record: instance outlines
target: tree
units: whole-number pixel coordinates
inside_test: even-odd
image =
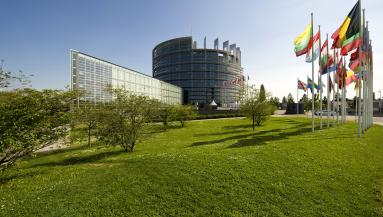
[[[107,105],[101,122],[101,127],[99,135],[100,140],[110,145],[119,145],[127,152],[133,152],[134,148],[143,132],[145,127],[154,117],[158,115],[159,102],[155,100],[150,100],[147,96],[136,95],[120,89],[115,89],[111,91],[115,98],[114,100]]]
[[[3,69],[3,60],[1,60],[0,73],[0,89],[2,88],[6,88],[10,87],[11,83],[15,81],[18,82],[19,82],[23,85],[30,83],[30,82],[27,75],[20,70],[16,73],[9,71]]]
[[[266,101],[262,101],[262,97],[261,96],[260,91],[254,90],[255,94],[250,98],[246,99],[241,105],[240,109],[243,114],[248,117],[252,120],[252,124],[253,132],[255,129],[255,123],[259,126],[263,122],[274,112],[274,108],[270,103]]]
[[[159,119],[163,124],[166,130],[168,123],[174,120],[176,116],[176,110],[175,106],[163,103],[161,103],[158,116],[159,116]]]
[[[72,119],[74,124],[84,124],[87,128],[87,143],[90,148],[91,146],[91,138],[92,132],[90,131],[94,130],[99,122],[102,115],[102,107],[98,107],[95,103],[87,102],[83,102],[79,107],[75,107],[73,110],[73,117]]]
[[[280,101],[278,97],[271,97],[269,101],[271,104],[278,108],[279,106],[280,108]]]
[[[287,104],[287,100],[285,96],[282,98],[282,104]]]
[[[266,91],[263,84],[261,84],[259,92],[259,100],[260,102],[264,102],[266,99]]]
[[[45,90],[39,91],[31,89],[20,89],[15,91],[0,92],[0,167],[4,168],[10,165],[19,158],[32,153],[36,150],[51,142],[55,141],[66,134],[68,130],[67,124],[70,124],[70,107],[76,95],[73,91],[53,90]]]
[[[291,104],[289,103],[295,103],[294,99],[291,93],[289,93],[287,99],[287,103]]]
[[[176,105],[175,108],[175,119],[180,122],[182,127],[184,127],[185,123],[185,121],[192,119],[196,116],[196,112],[194,106],[190,105]]]

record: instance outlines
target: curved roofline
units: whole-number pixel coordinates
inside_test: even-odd
[[[153,48],[152,52],[158,47],[162,45],[171,41],[183,39],[187,39],[190,38],[193,44],[193,40],[192,36],[183,36],[185,37],[180,37],[167,40],[162,42],[158,44]],[[226,51],[222,49],[205,48],[193,48],[192,46],[191,50],[196,50],[205,51],[203,50],[210,51],[214,51],[221,52],[225,53],[229,55],[234,55],[229,52],[231,51]]]
[[[179,37],[171,39],[161,42],[154,47],[153,50],[154,50],[161,45],[169,42],[175,40],[186,39],[190,38],[192,41],[192,36],[186,36],[182,37]]]

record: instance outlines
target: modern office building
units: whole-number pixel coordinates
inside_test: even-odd
[[[183,104],[190,104],[188,103],[203,105],[210,104],[214,101],[218,106],[227,107],[233,107],[240,102],[243,92],[243,82],[244,84],[243,69],[241,66],[241,49],[234,44],[229,45],[229,41],[223,42],[223,49],[219,49],[218,38],[214,41],[214,49],[206,49],[206,37],[204,40],[204,48],[197,48],[197,43],[190,37],[182,37],[166,41],[159,44],[154,48],[152,53],[153,73],[153,77],[167,82],[183,88]]]
[[[80,100],[84,101],[103,102],[112,100],[112,95],[105,88],[110,85],[114,88],[122,88],[137,94],[148,96],[150,98],[159,100],[165,103],[172,104],[182,103],[182,90],[181,88],[138,72],[86,54],[71,49],[70,57],[71,88],[82,90],[86,93]]]

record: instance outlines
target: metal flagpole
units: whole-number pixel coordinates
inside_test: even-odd
[[[334,115],[335,109],[335,88],[332,88],[333,99],[332,100],[332,112],[333,122],[333,126],[335,126],[335,113]],[[333,52],[334,56],[334,63],[335,71],[333,75],[333,81],[335,85],[335,73],[337,72],[336,68],[337,70],[336,55],[335,48]]]
[[[345,82],[346,78],[345,80],[346,74],[346,60],[344,56],[343,59],[343,65],[342,82],[342,123],[345,123],[346,113],[345,115],[346,111],[346,89],[345,91],[346,84]]]
[[[328,129],[330,125],[329,120],[330,104],[330,94],[329,89],[330,83],[329,85],[330,76],[329,67],[327,63],[327,84],[328,82],[327,89],[327,127]],[[330,55],[330,53],[329,55],[328,40],[328,34],[326,34],[327,45],[327,49],[328,59]],[[322,88],[321,89],[322,91]]]
[[[298,91],[299,87],[298,89],[299,78],[297,78],[297,115],[299,115],[299,104]]]
[[[368,76],[366,71],[362,56],[361,54],[363,53],[363,49],[362,48],[359,52],[359,57],[361,61],[359,61],[359,68],[361,68],[363,75],[363,100],[362,119],[362,131],[363,135],[365,130],[366,130],[366,126],[367,108],[367,82],[366,77]],[[365,9],[363,9],[363,22],[362,39],[362,43],[358,43],[362,45],[363,48],[364,38],[364,32],[366,28],[365,23]]]
[[[339,112],[340,114],[339,107],[339,88],[340,80],[338,72],[338,69],[337,72],[337,86],[336,101],[336,107],[337,119],[336,117],[337,121],[336,119],[337,124],[339,124]],[[340,60],[339,61],[338,56],[336,56],[336,60],[337,64],[338,66],[338,64]]]
[[[315,108],[314,103],[314,91],[312,91],[312,132],[314,132],[315,131],[314,126],[315,122],[314,117],[314,106]],[[313,13],[311,13],[311,40],[313,40]],[[313,81],[312,88],[314,85],[314,61],[312,61],[312,83]],[[314,55],[314,49],[311,49],[312,54],[312,58]]]
[[[297,116],[299,114],[299,110],[298,97],[298,88],[299,78],[297,78],[297,107],[296,105],[297,111]]]
[[[318,80],[319,89],[318,93],[320,98],[320,116],[320,129],[322,129],[322,78],[321,80],[322,72],[322,64],[321,58],[320,59],[319,57],[319,61]],[[321,57],[321,33],[319,36],[320,52],[320,57]],[[318,30],[320,33],[320,25],[318,25]]]
[[[359,85],[358,89],[359,89],[358,109],[358,137],[361,137],[361,86],[363,85],[361,81],[362,75],[361,61],[362,49],[362,43],[359,43],[359,76],[358,81],[360,82]],[[361,0],[357,0],[359,1],[359,14],[361,14]],[[362,34],[361,24],[359,27],[359,34]],[[358,36],[361,38],[362,38],[362,35]]]

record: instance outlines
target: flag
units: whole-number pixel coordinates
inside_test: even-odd
[[[296,56],[300,56],[307,53],[308,47],[309,49],[309,44],[312,43],[311,34],[312,36],[312,27],[311,22],[306,28],[294,41],[294,46],[295,46],[294,50],[296,54]]]
[[[303,82],[298,79],[298,89],[301,89],[305,91],[306,93],[307,89],[307,85]]]
[[[351,83],[357,81],[358,79],[354,72],[350,70],[347,70],[346,77],[346,86],[350,85]]]
[[[320,31],[318,31],[318,32],[313,38],[314,43],[309,43],[310,47],[308,49],[306,56],[306,62],[311,63],[311,62],[317,60],[315,59],[319,56],[320,46],[319,42],[320,36]],[[312,52],[313,46],[314,47],[314,54],[313,59],[312,56]],[[314,44],[314,46],[313,45],[312,47],[312,44]]]
[[[359,31],[361,23],[360,5],[358,1],[354,6],[345,19],[340,27],[333,33],[332,37],[334,40],[334,44],[332,45],[337,48],[341,48],[341,46],[345,40],[349,39],[356,35]]]
[[[319,86],[316,84],[308,77],[307,80],[307,88],[310,89],[311,93],[312,92],[314,87],[316,89],[319,90]]]
[[[332,55],[329,55],[327,51],[328,49],[328,41],[326,38],[326,40],[322,46],[321,51],[321,73],[326,75],[328,66],[332,65],[334,61]]]
[[[329,91],[331,94],[332,90],[333,88],[334,90],[334,85],[332,81],[331,76],[329,78],[328,84],[329,82],[328,86],[329,84]]]
[[[359,59],[355,59],[355,60],[350,62],[349,64],[349,68],[354,71],[360,71],[358,70],[359,68]]]
[[[343,56],[347,56],[349,52],[353,50],[358,48],[359,46],[360,41],[359,40],[359,33],[358,33],[353,36],[347,39],[343,42],[342,41],[341,55]]]

